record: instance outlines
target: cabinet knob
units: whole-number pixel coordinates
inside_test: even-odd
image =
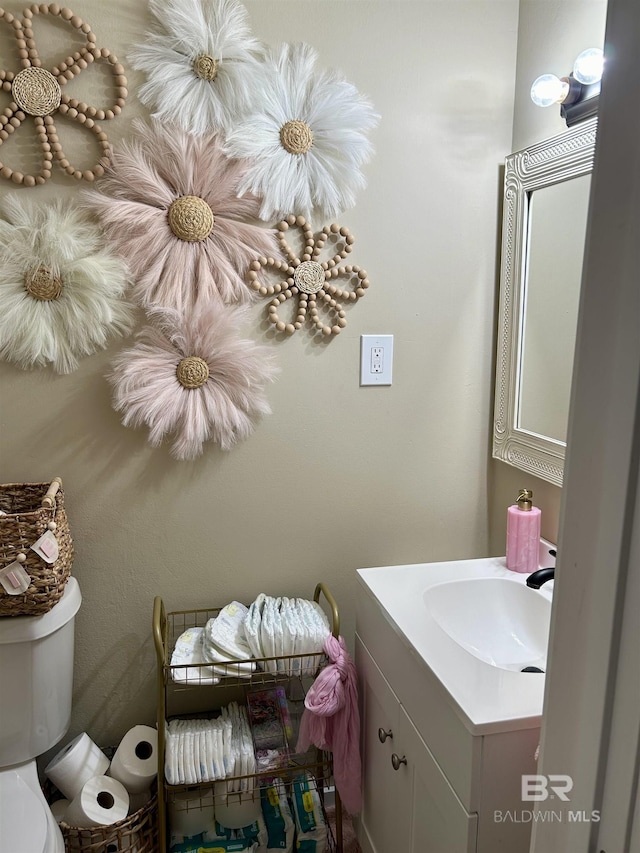
[[[391,762],[394,770],[398,771],[402,764],[407,765],[407,760],[405,756],[401,758],[394,752],[391,757]]]
[[[388,739],[392,739],[393,737],[392,730],[385,731],[383,728],[379,728],[378,733],[378,737],[381,743],[384,743]]]

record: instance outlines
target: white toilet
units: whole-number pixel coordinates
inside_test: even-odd
[[[63,837],[42,792],[38,778],[36,757],[53,747],[66,734],[70,721],[72,693],[74,649],[74,620],[81,603],[81,593],[75,578],[70,577],[60,601],[46,614],[39,616],[0,617],[0,683],[2,687],[0,702],[0,853],[64,853]]]

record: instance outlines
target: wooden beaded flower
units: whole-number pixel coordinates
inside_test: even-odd
[[[150,126],[138,121],[132,124],[139,138],[116,149],[107,173],[100,183],[101,192],[93,191],[84,194],[87,202],[100,218],[115,247],[127,260],[134,276],[133,298],[145,308],[172,307],[188,314],[197,304],[221,298],[226,303],[245,303],[251,297],[243,278],[248,263],[255,254],[272,254],[277,245],[274,232],[246,220],[255,219],[259,202],[252,196],[238,197],[238,186],[246,171],[246,163],[225,157],[216,135],[195,136],[176,129],[169,131],[156,121]]]
[[[278,235],[285,262],[273,257],[262,257],[251,262],[247,275],[251,289],[263,296],[275,296],[268,308],[268,318],[278,331],[292,334],[303,326],[308,318],[313,326],[325,336],[338,334],[347,325],[346,314],[338,298],[353,302],[364,295],[369,285],[366,271],[355,265],[338,265],[352,250],[354,238],[346,227],[335,224],[325,226],[315,238],[310,224],[301,216],[295,217],[291,215],[277,224]],[[296,226],[302,230],[305,242],[302,257],[298,257],[288,244],[285,235],[290,226]],[[298,299],[297,315],[288,322],[279,317],[278,310],[282,304],[293,297]],[[328,238],[337,241],[341,246],[340,251],[327,261],[319,261],[320,255]],[[285,280],[275,284],[265,284],[260,281],[260,271],[265,269],[286,274]],[[331,281],[341,277],[350,278],[355,286],[347,290],[340,288]],[[319,315],[318,304],[335,317],[331,325],[324,323]]]
[[[173,434],[172,453],[179,460],[193,459],[202,453],[204,441],[214,440],[224,451],[251,434],[259,417],[270,412],[264,391],[266,383],[273,380],[276,372],[271,350],[239,337],[239,330],[249,308],[210,305],[187,320],[171,309],[157,309],[149,313],[154,325],[141,329],[134,346],[116,356],[109,379],[114,389],[114,408],[123,413],[123,425],[135,427],[146,425],[149,429],[149,443],[158,447],[168,435]]]
[[[124,262],[103,248],[99,229],[88,221],[83,211],[59,200],[49,205],[37,205],[13,194],[6,197],[0,206],[0,357],[26,368],[52,363],[55,370],[66,374],[78,367],[78,358],[105,348],[110,338],[130,332],[134,322],[134,308],[121,300],[129,279]]]
[[[332,71],[315,71],[317,53],[307,44],[285,45],[278,53],[271,53],[265,63],[255,110],[237,122],[227,135],[225,150],[230,157],[251,158],[252,164],[240,186],[240,192],[250,191],[263,198],[260,218],[270,221],[294,210],[309,218],[313,211],[322,218],[335,216],[354,204],[356,193],[367,185],[360,167],[370,158],[373,149],[367,135],[379,119],[368,100],[351,84]]]
[[[12,26],[16,41],[21,69],[18,73],[0,69],[0,82],[3,90],[11,93],[11,101],[0,117],[0,146],[31,117],[34,123],[37,138],[42,150],[42,165],[38,174],[24,174],[0,162],[0,176],[20,185],[31,187],[45,183],[51,176],[52,164],[54,160],[71,176],[89,181],[101,176],[110,154],[108,138],[97,122],[112,119],[121,113],[127,94],[127,82],[122,65],[118,63],[117,57],[106,48],[99,48],[89,25],[67,8],[61,8],[58,4],[42,5],[35,4],[24,9],[22,19],[0,8],[0,19]],[[86,44],[50,70],[43,68],[37,49],[33,31],[33,18],[39,15],[50,15],[59,17],[85,36]],[[107,60],[114,77],[116,100],[110,108],[98,109],[72,98],[63,91],[64,86],[96,60]],[[101,151],[101,156],[94,168],[82,170],[71,164],[65,154],[58,136],[54,115],[63,116],[87,128],[95,135]]]
[[[155,29],[146,35],[144,41],[131,50],[129,58],[131,66],[147,74],[147,81],[139,91],[140,101],[155,110],[154,117],[174,124],[189,132],[201,134],[227,128],[250,108],[259,86],[263,49],[259,42],[251,37],[246,8],[237,0],[150,0],[149,9],[155,19]]]

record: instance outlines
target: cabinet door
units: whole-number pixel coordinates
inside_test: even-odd
[[[363,806],[358,822],[358,838],[364,853],[407,853],[409,841],[409,815],[408,774],[394,771],[391,760],[397,744],[400,707],[398,700],[360,640],[356,636],[356,664],[358,670],[361,717],[363,778]],[[380,738],[381,731],[384,742]]]
[[[397,728],[398,734],[396,744],[402,751],[397,755],[407,762],[401,765],[395,776],[405,777],[403,789],[411,799],[408,805],[410,816],[410,836],[406,847],[386,848],[385,852],[395,850],[410,853],[473,853],[476,849],[477,825],[477,814],[468,814],[403,708],[401,708]]]

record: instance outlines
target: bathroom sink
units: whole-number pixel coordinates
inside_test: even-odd
[[[549,598],[522,584],[506,578],[484,577],[454,580],[436,584],[426,589],[423,595],[424,605],[438,625],[459,645],[477,658],[495,667],[521,672],[525,667],[534,667],[545,671],[551,611],[551,602]]]
[[[440,691],[473,735],[539,727],[542,712],[554,581],[547,583],[538,590],[526,586],[527,575],[508,571],[504,556],[481,559],[365,568],[357,571],[360,587],[364,595],[357,602],[358,620],[375,635],[381,633],[379,618],[393,630],[416,669],[411,680],[430,684],[430,690]],[[383,643],[379,655],[391,654]],[[400,660],[394,660],[393,665],[400,671]]]

